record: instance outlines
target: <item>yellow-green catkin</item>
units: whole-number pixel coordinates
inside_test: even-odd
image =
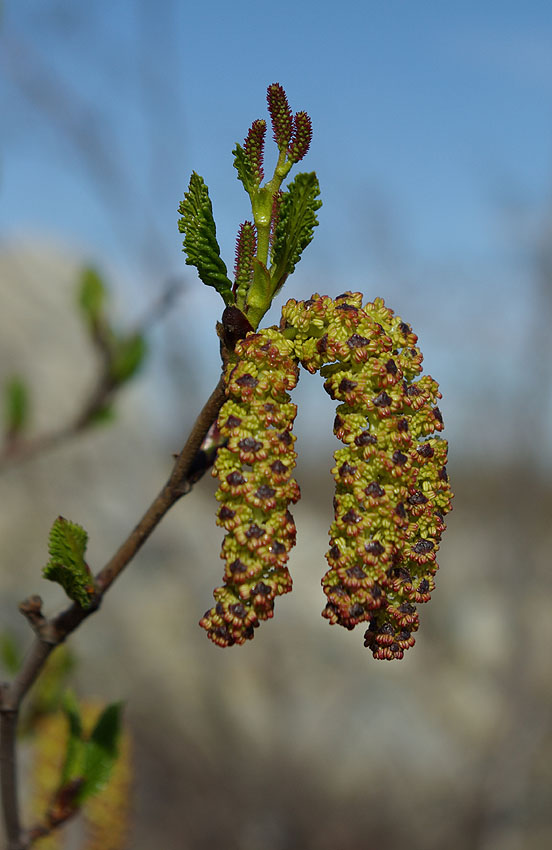
[[[332,623],[351,629],[361,621],[368,624],[364,643],[378,659],[400,659],[413,643],[419,621],[416,604],[428,601],[435,585],[436,555],[452,495],[446,471],[447,443],[436,434],[444,428],[437,401],[441,396],[436,382],[429,376],[420,376],[422,357],[413,330],[378,299],[362,307],[362,294],[347,292],[335,299],[315,294],[307,302],[288,301],[282,312],[282,330],[293,342],[296,355],[309,372],[321,371],[328,394],[339,402],[333,430],[345,447],[335,452],[335,518],[330,529],[329,569],[321,582],[328,601],[322,615]]]
[[[217,521],[226,531],[221,556],[225,561],[224,585],[214,591],[215,604],[199,622],[212,641],[220,646],[242,644],[252,637],[259,622],[272,617],[275,597],[291,590],[292,582],[286,563],[296,537],[295,523],[288,509],[289,504],[299,499],[300,490],[292,475],[296,457],[292,427],[297,410],[288,393],[298,382],[298,369],[292,346],[275,327],[249,334],[237,344],[225,374],[227,399],[218,416],[218,428],[227,445],[219,449],[213,472],[220,480],[216,496],[220,504]]]

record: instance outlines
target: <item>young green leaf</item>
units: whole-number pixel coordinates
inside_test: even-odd
[[[5,430],[6,434],[13,438],[21,433],[24,429],[28,421],[29,415],[29,392],[26,383],[18,376],[14,376],[6,382],[4,393],[4,408]]]
[[[79,794],[80,802],[101,790],[108,780],[118,755],[118,748],[121,730],[122,703],[112,703],[106,707],[100,716],[90,736],[85,745],[83,771],[84,782]]]
[[[86,266],[81,273],[78,294],[78,299],[79,305],[85,317],[91,325],[96,325],[103,315],[107,296],[107,289],[99,273],[92,267]]]
[[[121,719],[122,705],[118,703],[108,705],[100,715],[90,735],[84,733],[80,707],[72,690],[64,693],[63,708],[68,724],[68,733],[63,766],[58,787],[53,796],[47,815],[47,821],[53,826],[64,822],[78,811],[83,801],[99,792],[109,780],[112,769],[117,759],[121,728]]]
[[[73,690],[67,690],[63,697],[62,706],[68,723],[69,731],[66,747],[64,763],[61,776],[60,787],[64,786],[76,779],[82,778],[84,767],[85,742],[83,736],[82,720],[79,705]]]
[[[254,177],[249,160],[243,147],[237,142],[233,151],[232,151],[234,158],[233,164],[238,173],[238,177],[247,193],[250,195],[256,190]]]
[[[96,409],[87,420],[87,423],[92,426],[100,426],[107,425],[115,421],[116,417],[116,409],[114,403],[108,403]]]
[[[49,537],[49,549],[50,559],[43,571],[43,576],[49,580],[56,582],[63,587],[69,598],[86,608],[90,606],[94,595],[94,583],[89,569],[84,559],[88,536],[84,529],[60,516],[53,523]]]
[[[320,192],[318,180],[315,172],[298,174],[281,197],[278,209],[278,222],[275,229],[272,253],[271,275],[275,283],[275,292],[279,289],[286,277],[294,271],[295,266],[300,259],[302,252],[312,239],[314,227],[318,225],[316,213],[323,203],[317,199]]]
[[[202,177],[193,171],[190,180],[189,187],[179,208],[181,216],[178,223],[179,231],[184,234],[184,250],[187,256],[186,263],[195,266],[204,284],[214,287],[228,305],[233,303],[232,284],[228,278],[226,266],[220,256],[220,250],[216,236],[216,229],[208,189]]]
[[[129,336],[113,340],[113,347],[112,356],[110,367],[111,376],[116,384],[121,384],[132,378],[143,364],[147,351],[146,339],[140,333],[136,333]]]

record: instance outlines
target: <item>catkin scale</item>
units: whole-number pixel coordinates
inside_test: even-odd
[[[220,411],[217,424],[220,434],[228,441],[218,452],[213,471],[220,481],[216,497],[220,504],[217,521],[226,531],[221,556],[225,561],[224,585],[214,591],[215,604],[199,622],[212,641],[221,646],[239,645],[252,638],[259,621],[273,617],[274,598],[291,590],[292,582],[286,563],[296,537],[295,524],[287,506],[299,499],[299,488],[292,476],[296,457],[292,427],[297,411],[288,394],[298,381],[298,369],[291,344],[274,328],[250,334],[237,344],[225,374],[227,400]]]
[[[346,447],[335,452],[332,473],[336,481],[335,518],[330,529],[330,548],[326,556],[330,567],[321,582],[328,601],[322,615],[332,623],[351,629],[363,621],[368,624],[364,642],[378,659],[402,658],[405,650],[414,644],[413,634],[419,626],[415,605],[428,600],[434,587],[435,559],[451,497],[446,470],[447,442],[434,435],[444,427],[436,402],[440,397],[437,383],[429,376],[420,377],[422,357],[413,330],[378,299],[362,308],[362,294],[348,292],[334,300],[316,294],[306,302],[289,301],[282,310],[282,333],[293,339],[296,355],[309,372],[321,371],[328,394],[339,402],[333,430]]]

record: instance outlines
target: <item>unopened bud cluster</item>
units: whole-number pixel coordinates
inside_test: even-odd
[[[436,556],[452,496],[446,471],[447,443],[437,435],[444,428],[437,401],[441,396],[436,382],[429,376],[420,376],[422,359],[414,332],[379,299],[362,307],[362,294],[348,292],[335,299],[317,295],[302,303],[292,299],[283,307],[281,327],[248,335],[236,348],[234,360],[227,371],[227,401],[221,411],[217,425],[229,443],[219,451],[214,471],[220,479],[218,522],[228,531],[222,549],[226,562],[225,587],[215,590],[216,606],[200,621],[213,641],[224,646],[250,639],[259,620],[272,616],[274,597],[291,589],[291,580],[285,564],[295,537],[295,527],[287,506],[299,498],[299,490],[291,475],[295,457],[291,427],[296,412],[287,392],[297,383],[297,361],[311,373],[321,370],[329,396],[339,401],[333,430],[345,447],[335,452],[335,518],[330,529],[329,569],[321,581],[327,602],[322,616],[349,629],[366,622],[365,644],[378,659],[400,659],[412,644],[419,622],[416,605],[428,601],[434,588]]]

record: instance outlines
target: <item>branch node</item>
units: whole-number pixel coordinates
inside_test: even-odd
[[[37,635],[42,637],[41,633],[48,622],[42,612],[42,606],[43,602],[41,597],[37,595],[32,595],[21,602],[19,606],[19,610],[27,620]]]

